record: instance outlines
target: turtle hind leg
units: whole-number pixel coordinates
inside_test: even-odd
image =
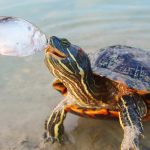
[[[143,127],[141,122],[141,118],[143,114],[143,112],[144,106],[143,109],[140,108],[139,101],[143,102],[143,99],[139,100],[137,95],[126,95],[122,97],[118,103],[119,104],[120,112],[119,116],[120,122],[121,125],[124,131],[124,136],[121,147],[121,150],[139,150],[140,148],[140,139],[143,132]],[[137,101],[136,99],[137,97]],[[145,111],[146,113],[146,110]]]
[[[59,141],[57,142],[62,143],[63,141],[64,128],[63,123],[66,116],[65,105],[64,101],[63,101],[59,103],[53,111],[49,117],[48,120],[45,121],[45,128],[46,132],[44,134],[45,142],[51,141],[53,144],[55,141]]]

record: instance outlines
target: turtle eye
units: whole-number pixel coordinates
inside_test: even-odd
[[[64,39],[61,39],[61,43],[63,47],[68,48],[66,47],[70,47],[70,42],[66,39],[62,38]]]

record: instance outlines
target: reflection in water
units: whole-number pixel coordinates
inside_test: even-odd
[[[54,35],[67,38],[73,43],[79,45],[88,52],[107,46],[118,44],[129,45],[143,49],[150,50],[150,45],[149,41],[150,37],[150,1],[148,0],[128,0],[124,1],[116,0],[91,0],[85,1],[78,0],[74,1],[62,0],[27,0],[23,2],[19,0],[6,0],[4,1],[0,1],[0,15],[6,16],[14,16],[21,17],[37,25],[49,36]],[[56,91],[51,88],[50,83],[53,79],[43,63],[44,55],[40,53],[36,55],[25,58],[13,58],[0,56],[0,120],[1,124],[0,133],[0,149],[31,149],[39,149],[39,143],[41,143],[41,137],[43,130],[43,123],[47,116],[62,98]],[[118,122],[109,120],[105,121],[80,118],[70,115],[65,122],[66,132],[69,139],[67,144],[63,148],[59,144],[47,145],[50,150],[62,149],[71,150],[69,149],[86,150],[90,149],[97,150],[101,149],[108,150],[120,149],[119,148],[122,136],[122,131]],[[145,138],[142,143],[146,146],[145,150],[150,147],[149,138],[149,123],[145,123]]]

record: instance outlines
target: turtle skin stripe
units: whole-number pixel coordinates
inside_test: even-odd
[[[66,86],[70,89],[70,93],[71,91],[74,96],[75,94],[75,96],[79,102],[80,103],[86,105],[85,102],[84,102],[85,100],[88,104],[89,103],[88,101],[89,99],[91,104],[92,102],[91,98],[87,97],[87,95],[80,90],[79,89],[79,85],[81,89],[82,88],[82,84],[79,84],[81,83],[77,81],[73,78],[74,79],[69,79],[72,77],[67,71],[66,72],[64,68],[62,68],[62,65],[61,67],[59,63],[59,69],[63,71],[65,75],[65,77],[60,71],[56,71],[53,66],[54,65],[51,65],[56,63],[55,60],[47,59],[45,59],[45,62],[47,66],[52,73],[53,74],[56,76],[56,75],[60,77],[61,78],[65,79],[69,84]],[[62,88],[61,88],[58,86],[56,86],[56,89],[58,89],[58,91],[62,92]],[[83,101],[81,101],[78,95],[78,94],[75,93],[80,93],[80,97],[82,96]],[[52,67],[49,67],[50,66]]]
[[[141,136],[143,132],[143,127],[141,122],[141,118],[147,113],[147,110],[144,104],[144,101],[142,100],[138,100],[138,99],[137,95],[126,95],[122,97],[118,103],[119,107],[120,107],[120,111],[119,116],[120,123],[124,131],[124,136],[121,147],[121,150],[139,150],[139,141]],[[143,103],[140,105],[139,105],[140,103],[139,102]],[[135,100],[136,98],[136,102]]]
[[[61,143],[63,142],[63,138],[64,130],[63,122],[66,116],[66,113],[64,108],[64,104],[62,101],[53,111],[48,119],[49,120],[46,120],[45,124],[45,128],[46,132],[44,134],[45,142],[51,141],[53,144],[55,141],[59,141],[57,142]]]

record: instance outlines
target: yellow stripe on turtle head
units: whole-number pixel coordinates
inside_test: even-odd
[[[84,82],[84,79],[85,75],[84,71],[79,65],[74,57],[70,52],[68,48],[67,50],[70,56],[74,61],[76,63],[78,70],[79,68],[79,73],[81,77],[81,82],[84,88],[84,90],[85,90],[87,95],[92,99],[93,99],[93,97],[88,90],[87,86]]]

